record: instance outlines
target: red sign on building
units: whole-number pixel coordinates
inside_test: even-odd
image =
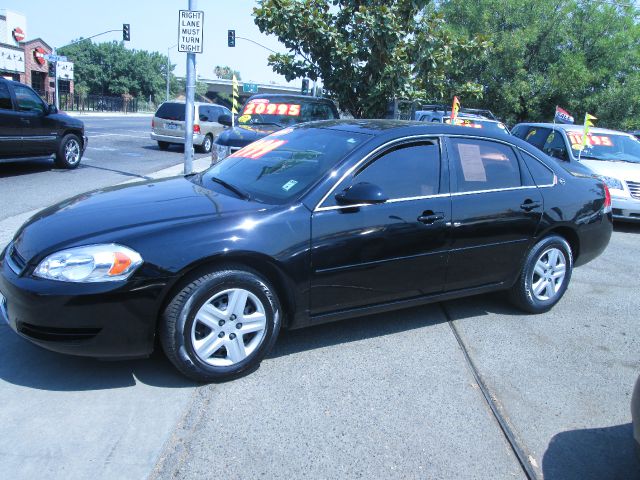
[[[13,38],[18,42],[22,42],[25,38],[25,35],[23,30],[21,28],[17,27],[12,31]]]
[[[45,56],[46,52],[43,48],[39,47],[35,47],[37,48],[34,48],[33,53],[34,58],[39,65],[44,65],[45,63],[45,59],[44,54]]]

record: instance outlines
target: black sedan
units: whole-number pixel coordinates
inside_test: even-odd
[[[202,382],[229,379],[256,367],[274,344],[280,328],[293,328],[503,289],[517,306],[530,313],[546,312],[558,302],[567,289],[573,268],[591,261],[606,249],[612,230],[610,198],[606,186],[579,164],[560,164],[519,138],[460,127],[412,122],[339,120],[305,124],[281,130],[240,150],[203,173],[105,189],[76,197],[40,212],[21,228],[0,258],[0,313],[17,333],[43,347],[60,352],[89,356],[130,358],[150,355],[157,335],[167,355],[181,372]]]

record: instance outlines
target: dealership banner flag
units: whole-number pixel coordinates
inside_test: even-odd
[[[589,131],[589,127],[594,127],[592,120],[596,120],[598,119],[594,116],[586,112],[585,117],[582,144],[578,147],[580,151],[579,156],[579,160],[581,155],[581,154],[584,149],[587,145],[591,145],[590,141],[588,138]]]
[[[574,124],[574,117],[570,115],[567,111],[558,106],[556,106],[554,121],[555,122],[566,124]]]
[[[460,107],[460,102],[457,96],[454,96],[452,108],[451,118],[450,121],[451,125],[455,125]]]

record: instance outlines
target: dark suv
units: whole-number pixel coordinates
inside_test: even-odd
[[[55,106],[46,104],[33,89],[21,83],[0,78],[0,162],[54,156],[56,168],[74,169],[79,165],[87,143],[83,122],[58,111]]]
[[[214,163],[237,151],[251,143],[284,128],[300,123],[319,120],[339,119],[339,113],[333,101],[323,98],[298,95],[276,94],[259,94],[251,96],[241,110],[232,129],[225,130],[215,139],[212,151],[212,159]],[[224,125],[231,126],[231,116],[223,115],[219,117],[218,122]]]

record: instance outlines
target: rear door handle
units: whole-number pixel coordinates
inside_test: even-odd
[[[540,207],[541,205],[540,203],[531,201],[532,200],[527,200],[522,204],[520,206],[521,209],[527,211],[527,212]]]
[[[422,223],[427,224],[432,224],[436,222],[440,221],[444,219],[444,214],[440,213],[426,212],[424,212],[417,220]]]
[[[30,124],[30,120],[26,118],[20,118],[21,122],[25,124]]]

